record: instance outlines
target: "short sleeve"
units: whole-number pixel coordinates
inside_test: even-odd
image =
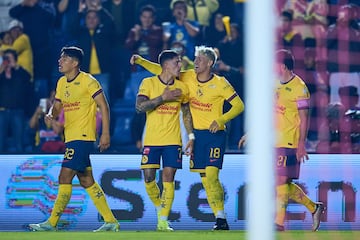
[[[150,98],[150,89],[151,83],[150,85],[150,80],[149,78],[145,78],[141,83],[139,88],[137,96],[145,96],[149,98]]]
[[[55,94],[55,99],[61,102],[62,100],[61,96],[63,95],[61,94],[62,88],[62,78],[60,78],[57,83]]]
[[[93,98],[102,92],[102,88],[100,84],[95,78],[91,77],[89,77],[88,90],[90,94]]]
[[[183,93],[182,95],[183,95],[182,103],[184,104],[189,102],[189,90],[186,84],[181,84],[183,85],[182,89]]]
[[[299,109],[305,109],[309,108],[310,104],[310,94],[308,90],[308,89],[305,84],[301,84],[297,90],[297,94],[296,101],[298,110]]]
[[[221,84],[222,88],[221,86],[222,91],[221,91],[224,98],[225,99],[230,102],[234,97],[236,94],[237,96],[236,92],[233,87],[224,77],[220,78]]]

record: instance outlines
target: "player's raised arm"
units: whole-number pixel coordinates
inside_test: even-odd
[[[133,64],[137,64],[143,67],[150,72],[156,75],[158,75],[161,73],[162,69],[160,65],[160,64],[155,63],[145,59],[139,55],[135,54],[130,58],[130,62],[133,66]]]

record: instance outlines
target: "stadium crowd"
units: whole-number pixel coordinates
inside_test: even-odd
[[[181,52],[183,59],[182,69],[193,68],[195,46],[204,45],[215,47],[219,56],[214,71],[228,80],[246,103],[244,88],[245,77],[244,48],[244,0],[112,0],[2,0],[0,7],[0,153],[62,152],[62,145],[38,145],[55,140],[59,144],[63,119],[58,119],[55,127],[37,120],[44,115],[39,103],[46,101],[45,110],[53,99],[52,95],[60,75],[58,71],[58,56],[62,46],[73,45],[81,47],[85,54],[81,69],[92,74],[100,82],[109,101],[111,113],[111,146],[108,152],[117,153],[139,153],[145,120],[144,115],[135,113],[135,104],[138,87],[143,78],[152,75],[139,65],[130,65],[129,60],[132,54],[138,54],[148,60],[157,62],[157,57],[162,50],[170,48]],[[357,0],[277,0],[275,13],[278,20],[275,40],[276,48],[289,49],[295,56],[295,71],[306,83],[311,95],[310,124],[306,148],[311,153],[360,153],[360,110],[359,106],[360,70],[360,7]],[[227,151],[240,152],[236,145],[244,132],[244,113],[227,123]],[[230,19],[228,26],[224,23],[225,19]],[[185,11],[181,9],[182,3],[186,5]],[[101,115],[96,119],[101,122]]]

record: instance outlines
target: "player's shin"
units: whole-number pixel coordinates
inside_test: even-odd
[[[275,223],[278,225],[283,226],[284,224],[286,212],[287,204],[288,206],[289,190],[289,185],[287,184],[283,184],[276,187],[276,216]]]
[[[106,200],[105,195],[102,189],[99,184],[96,181],[93,185],[85,189],[91,198],[95,206],[99,212],[103,217],[105,222],[110,223],[118,222],[117,221],[110,209]]]
[[[71,197],[72,191],[72,184],[60,184],[59,186],[58,193],[51,215],[48,220],[51,226],[52,225],[54,227],[56,226],[59,220],[69,201]]]
[[[225,219],[226,217],[224,211],[224,193],[223,188],[219,180],[219,170],[217,167],[209,166],[210,167],[206,167],[206,175],[207,181],[209,188],[209,190],[213,204],[214,204],[214,208],[216,212],[216,218],[220,218]]]
[[[217,213],[217,212],[213,198],[209,186],[207,179],[207,177],[205,176],[200,178],[202,179],[201,180],[206,193],[208,203],[210,207],[211,208],[214,215],[215,217]]]
[[[295,201],[295,202],[303,204],[310,212],[311,213],[315,212],[316,207],[316,203],[311,200],[303,191],[298,185],[294,183],[290,183],[289,186],[289,198]]]
[[[167,220],[168,217],[170,213],[174,198],[174,182],[163,182],[163,190],[161,198],[161,204],[162,208],[160,214],[160,219],[163,220]]]
[[[145,182],[145,185],[146,191],[150,199],[156,208],[159,212],[161,208],[160,191],[160,190],[155,180],[154,180],[150,182]]]

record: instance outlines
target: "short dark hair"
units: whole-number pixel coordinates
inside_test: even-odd
[[[18,59],[18,55],[17,52],[13,49],[7,49],[3,52],[3,56],[7,54],[9,54],[13,55],[15,61],[19,60]]]
[[[181,5],[185,10],[187,13],[187,4],[185,0],[175,0],[170,3],[170,7],[171,9],[175,8],[176,5]]]
[[[292,71],[294,68],[294,57],[290,50],[285,49],[281,49],[276,52],[276,61],[277,63],[281,63],[285,65],[288,70]]]
[[[281,16],[287,18],[289,22],[290,20],[290,23],[293,19],[293,11],[288,9],[287,10],[283,10],[281,13]]]
[[[67,55],[68,56],[72,58],[74,58],[78,61],[79,65],[80,66],[82,62],[84,54],[83,50],[81,48],[74,46],[70,46],[66,47],[63,47],[61,50],[61,54]]]
[[[140,9],[140,14],[142,14],[144,12],[151,12],[154,17],[156,14],[156,10],[154,6],[150,4],[148,4],[144,6]]]
[[[340,87],[338,90],[339,97],[340,96],[352,96],[357,97],[359,96],[358,92],[358,88],[354,86],[343,86],[345,87]]]
[[[174,58],[179,57],[179,55],[176,51],[172,50],[164,50],[159,54],[158,61],[159,63],[162,67],[165,62]]]
[[[99,18],[100,18],[99,13],[97,10],[93,9],[90,9],[86,11],[85,16],[86,16],[91,13],[95,13],[95,15]]]

